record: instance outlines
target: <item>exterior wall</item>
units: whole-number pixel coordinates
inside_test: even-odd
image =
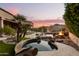
[[[13,22],[4,20],[4,24],[7,25],[8,25],[13,28],[16,29],[17,29],[18,25],[16,22]]]
[[[2,10],[0,10],[0,17],[3,17],[1,18],[5,20],[6,18],[9,19],[14,19],[14,17],[8,13]]]

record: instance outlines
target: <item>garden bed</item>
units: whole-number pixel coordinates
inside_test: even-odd
[[[6,44],[1,41],[0,42],[0,56],[11,56],[15,55],[15,54],[14,50],[15,46],[14,44]]]

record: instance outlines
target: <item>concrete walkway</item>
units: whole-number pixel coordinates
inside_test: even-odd
[[[56,42],[57,47],[58,45],[58,50],[48,51],[42,51],[38,52],[38,54],[36,55],[41,56],[79,56],[79,51],[75,50],[74,48],[64,44],[58,43]]]

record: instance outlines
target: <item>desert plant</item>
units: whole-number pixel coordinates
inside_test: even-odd
[[[15,33],[15,29],[14,29],[7,25],[5,25],[3,29],[4,34],[9,35],[13,35],[14,37]]]
[[[3,29],[1,28],[0,28],[0,35],[1,37],[3,33]]]

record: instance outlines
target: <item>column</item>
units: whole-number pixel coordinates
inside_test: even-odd
[[[3,28],[4,26],[3,20],[0,16],[0,28]]]

